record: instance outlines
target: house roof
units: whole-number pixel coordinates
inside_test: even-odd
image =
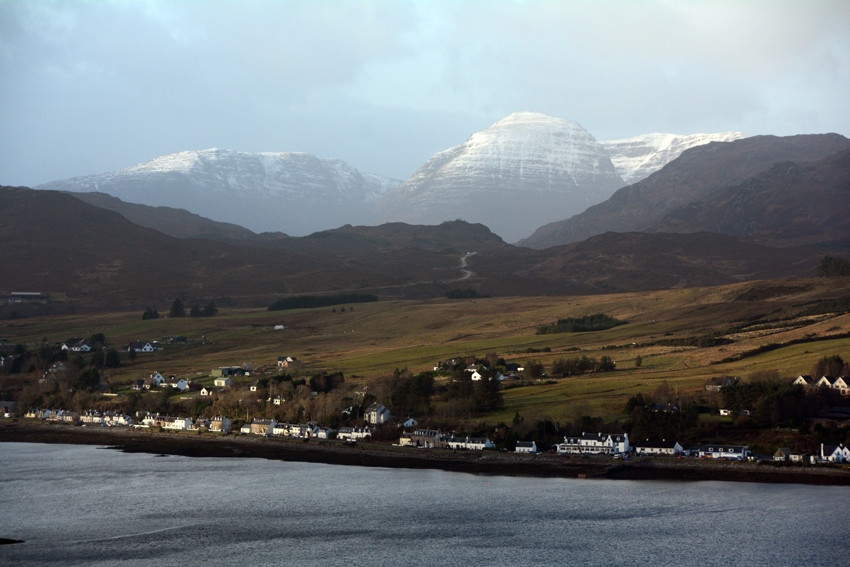
[[[640,441],[636,442],[635,445],[640,448],[645,448],[649,447],[654,448],[673,449],[677,444],[677,441],[673,440],[668,440],[664,439],[658,440],[647,439]]]

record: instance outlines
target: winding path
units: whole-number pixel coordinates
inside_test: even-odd
[[[468,266],[468,259],[472,256],[477,254],[477,252],[468,252],[460,258],[460,263],[459,268],[463,274],[457,281],[461,281],[469,279],[474,275],[473,271],[466,269]]]

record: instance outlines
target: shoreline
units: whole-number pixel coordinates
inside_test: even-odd
[[[624,461],[614,461],[609,457],[586,457],[545,454],[521,454],[490,451],[460,451],[421,449],[374,444],[345,445],[336,441],[296,440],[284,438],[186,433],[124,428],[90,427],[1,420],[0,425],[0,442],[19,442],[98,445],[122,451],[200,457],[256,458],[354,466],[419,469],[433,469],[463,473],[514,476],[632,480],[722,481],[850,486],[850,470],[830,465],[802,466],[699,460],[690,458],[681,460],[659,457],[642,457]]]

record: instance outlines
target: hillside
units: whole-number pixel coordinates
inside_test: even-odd
[[[778,163],[765,172],[750,179],[742,184],[717,191],[689,204],[670,211],[658,222],[648,227],[651,232],[678,232],[710,231],[737,236],[758,243],[780,247],[805,245],[847,251],[850,244],[850,151],[845,151],[816,162],[803,165],[791,162]]]
[[[162,206],[155,207],[147,205],[126,202],[105,193],[97,192],[88,193],[78,192],[69,194],[84,202],[100,208],[117,212],[136,225],[153,229],[163,234],[177,238],[204,238],[212,240],[240,240],[257,238],[256,234],[249,230],[235,224],[213,221],[185,210]]]
[[[740,185],[765,172],[777,163],[792,162],[802,166],[808,162],[823,160],[830,155],[850,149],[850,140],[836,134],[783,137],[759,136],[723,143],[716,142],[690,149],[659,171],[642,181],[619,190],[606,201],[570,218],[543,226],[519,245],[542,248],[580,241],[605,232],[647,231],[669,212],[688,205],[724,189]],[[695,230],[710,230],[698,226]]]
[[[70,304],[82,309],[132,307],[169,304],[178,294],[195,302],[213,299],[220,305],[266,306],[281,296],[290,294],[354,292],[375,294],[382,298],[440,298],[453,289],[471,289],[486,295],[590,294],[722,284],[755,279],[812,275],[823,251],[815,249],[777,249],[718,234],[606,234],[581,243],[537,251],[508,245],[482,225],[456,221],[433,226],[390,224],[373,227],[343,227],[298,238],[275,235],[223,242],[197,238],[175,238],[135,224],[115,212],[94,207],[66,193],[20,188],[0,188],[0,206],[7,213],[0,221],[0,235],[6,245],[0,251],[0,264],[18,268],[5,271],[0,282],[0,291],[33,291],[64,295]]]

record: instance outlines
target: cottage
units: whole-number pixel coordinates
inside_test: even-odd
[[[773,460],[776,461],[781,462],[790,460],[792,453],[792,449],[785,447],[777,449],[773,456]]]
[[[191,418],[187,417],[175,417],[167,416],[161,419],[162,423],[161,427],[164,429],[173,430],[189,430],[193,429],[193,422]]]
[[[251,424],[250,429],[250,433],[256,435],[272,435],[276,424],[275,420],[255,419]]]
[[[338,433],[336,438],[347,441],[355,441],[372,437],[372,430],[367,427],[342,427]]]
[[[10,417],[18,411],[18,403],[14,401],[0,401],[0,411],[3,417]]]
[[[411,417],[404,421],[400,426],[401,427],[407,429],[413,428],[418,426],[418,421],[415,419]]]
[[[101,424],[104,422],[104,418],[103,413],[98,410],[88,410],[83,412],[80,416],[80,422],[88,424]]]
[[[155,352],[156,350],[155,346],[151,342],[143,341],[133,341],[124,349],[128,352],[145,353]]]
[[[152,387],[159,387],[163,385],[166,381],[164,377],[159,372],[155,372],[148,376],[144,381],[144,388],[149,389]]]
[[[425,448],[435,448],[439,446],[442,440],[442,435],[439,430],[417,429],[412,433],[405,435],[406,441],[402,442],[400,439],[400,444],[405,444],[409,446]]]
[[[190,389],[190,384],[187,380],[183,379],[179,379],[171,378],[167,384],[173,388],[181,392],[184,392]]]
[[[805,387],[812,387],[818,382],[811,377],[812,376],[806,375],[799,375],[792,383],[793,385],[797,385]]]
[[[749,456],[749,450],[747,446],[729,445],[700,445],[697,450],[699,458],[721,459],[744,460]]]
[[[71,338],[64,342],[61,347],[62,350],[76,352],[90,352],[92,349],[92,347],[88,340],[80,338]]]
[[[450,449],[457,450],[480,450],[492,448],[495,448],[495,444],[490,440],[486,438],[477,438],[452,436],[444,439],[445,446]]]
[[[516,453],[526,453],[530,454],[537,453],[537,449],[536,442],[532,441],[519,441],[516,443],[515,450]]]
[[[225,433],[229,433],[231,426],[231,419],[221,416],[216,416],[210,420],[209,429],[210,432]]]
[[[200,391],[200,395],[204,397],[207,397],[212,396],[213,392],[212,388],[203,387]]]
[[[846,447],[842,444],[837,445],[827,445],[821,444],[818,460],[822,462],[826,462],[839,463],[850,462],[850,447]]]
[[[627,434],[584,433],[579,437],[565,437],[563,443],[559,444],[557,450],[559,454],[616,454],[629,452],[630,448]]]
[[[279,368],[284,368],[293,369],[302,367],[303,363],[293,356],[282,356],[278,358],[277,364]]]
[[[663,439],[659,440],[653,440],[648,439],[635,443],[635,453],[639,455],[658,455],[673,456],[682,454],[684,451],[683,447],[676,441]]]
[[[391,412],[383,405],[376,402],[369,406],[366,410],[364,418],[369,424],[377,425],[385,423],[391,419]]]
[[[843,396],[850,395],[850,378],[842,377],[823,376],[815,385],[817,387],[827,388],[836,390]]]
[[[219,387],[228,387],[232,386],[232,380],[228,377],[219,377],[214,380],[214,386]]]

